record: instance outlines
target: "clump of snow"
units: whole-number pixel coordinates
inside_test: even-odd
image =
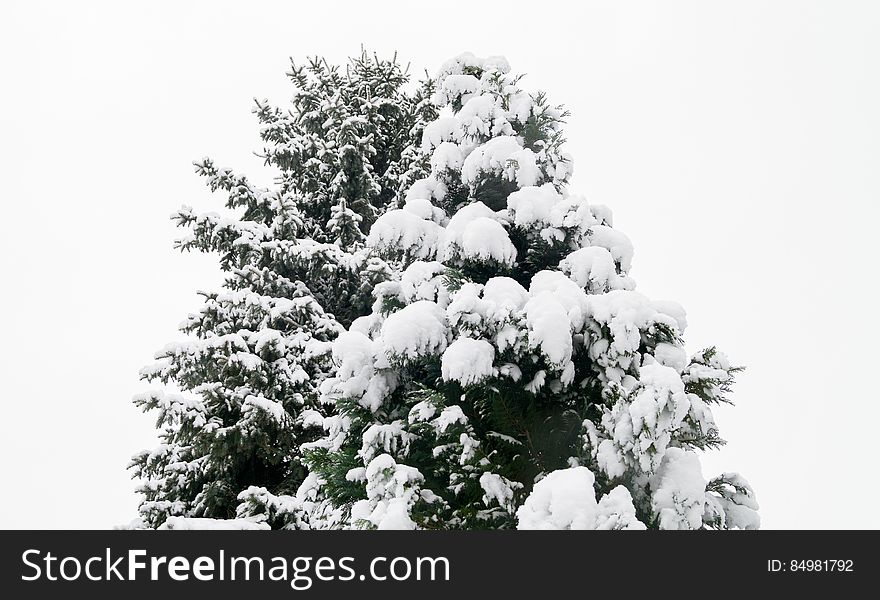
[[[521,309],[528,300],[529,294],[525,288],[515,280],[509,277],[493,277],[485,282],[482,292],[482,297],[490,308],[494,311],[500,310],[515,311]]]
[[[595,529],[600,530],[646,530],[646,525],[637,519],[632,497],[628,489],[621,485],[616,487],[602,497],[598,503],[596,515]]]
[[[362,446],[358,454],[365,462],[369,462],[380,451],[387,454],[395,454],[399,452],[405,455],[408,449],[412,436],[405,428],[404,421],[396,420],[390,423],[375,423],[369,426],[362,434]]]
[[[480,305],[480,311],[483,316],[493,322],[499,322],[513,318],[522,309],[529,298],[529,292],[514,279],[507,277],[493,277],[486,282],[482,290],[482,301]],[[515,338],[518,334],[518,329],[509,324],[504,332],[498,331],[502,339]],[[503,343],[498,346],[502,350],[509,344]]]
[[[388,454],[381,454],[371,459],[365,471],[367,499],[356,502],[351,509],[351,521],[356,525],[360,522],[367,522],[378,529],[411,530],[417,527],[411,517],[409,511],[418,494],[419,483],[424,479],[416,468],[399,464]]]
[[[632,243],[626,235],[620,231],[604,225],[595,225],[590,228],[588,238],[591,246],[597,246],[605,248],[610,252],[615,261],[619,264],[623,272],[628,272],[631,268],[634,251]]]
[[[242,414],[245,416],[252,412],[257,411],[267,416],[273,421],[277,423],[284,423],[289,420],[289,415],[281,403],[267,398],[262,395],[251,395],[247,395],[242,405]]]
[[[586,200],[580,196],[558,192],[552,183],[546,183],[540,186],[526,186],[510,194],[507,199],[507,205],[514,224],[519,227],[537,230],[541,238],[548,243],[563,241],[567,232],[573,234],[573,239],[579,243],[589,243],[588,235],[590,226],[595,225],[595,219]]]
[[[384,254],[393,256],[401,253],[416,259],[430,260],[436,256],[442,228],[432,221],[423,218],[404,209],[396,209],[387,212],[374,222],[366,241],[367,246],[375,249]]]
[[[454,141],[459,125],[459,120],[455,117],[445,116],[440,117],[426,125],[423,131],[422,144],[422,149],[428,151],[439,146],[444,142],[450,141]]]
[[[516,137],[508,135],[502,135],[491,139],[473,150],[466,158],[461,168],[462,180],[469,185],[474,185],[487,175],[501,175],[509,181],[514,181],[521,187],[536,185],[541,177],[541,173],[536,163],[536,156],[531,150],[522,147]]]
[[[687,327],[686,311],[680,304],[674,301],[654,300],[650,303],[656,311],[669,317],[675,321],[679,334],[683,334]]]
[[[428,401],[421,401],[413,406],[410,410],[408,417],[408,421],[411,423],[424,422],[429,420],[437,414],[437,407],[432,403]]]
[[[401,297],[407,304],[420,300],[429,300],[444,304],[448,297],[448,290],[443,281],[446,268],[442,263],[435,261],[428,262],[420,261],[415,261],[404,270],[401,276],[399,292]]]
[[[737,473],[724,473],[709,482],[707,486],[706,507],[703,520],[711,526],[733,529],[758,529],[760,525],[760,518],[757,512],[759,508],[754,492],[747,480]]]
[[[517,511],[518,524],[517,528],[521,530],[559,530],[594,529],[598,507],[595,497],[593,472],[583,466],[553,471],[537,483],[523,504]]]
[[[445,311],[435,303],[427,300],[420,300],[403,308],[387,317],[382,326],[379,340],[387,356],[392,359],[416,359],[425,355],[438,354],[447,347],[447,327]]]
[[[659,520],[659,528],[664,529],[698,529],[702,527],[704,510],[706,499],[706,482],[702,474],[699,459],[695,453],[678,448],[668,448],[659,469],[651,480],[652,496],[652,507]]]
[[[441,226],[446,220],[445,210],[433,205],[430,200],[423,198],[411,197],[406,200],[402,210],[413,214],[423,219],[431,221]]]
[[[690,409],[691,404],[679,374],[675,369],[654,362],[641,367],[639,380],[631,390],[620,389],[625,392],[613,406],[604,412],[599,428],[590,422],[585,422],[598,466],[611,478],[620,477],[629,468],[649,475],[656,472],[667,451],[673,435],[681,426]]]
[[[524,307],[530,347],[539,348],[551,364],[562,372],[560,379],[563,384],[570,383],[574,375],[574,366],[571,360],[573,349],[573,331],[583,327],[587,305],[587,297],[583,290],[561,273],[552,271],[542,271],[533,277],[529,291],[531,297]]]
[[[513,265],[516,259],[517,252],[503,226],[496,220],[486,217],[480,217],[467,224],[461,233],[460,244],[458,248],[462,256],[467,259],[486,261],[492,260],[504,265]]]
[[[533,186],[524,187],[510,194],[507,199],[507,205],[513,216],[514,225],[525,227],[538,223],[550,224],[553,217],[552,213],[562,198],[560,194],[552,184],[545,184],[539,187]]]
[[[321,391],[326,396],[357,398],[362,405],[373,411],[377,410],[385,396],[393,390],[396,380],[393,376],[387,376],[379,372],[381,365],[377,364],[376,357],[379,348],[377,344],[361,332],[349,331],[341,334],[333,343],[333,357],[337,367],[336,377],[328,379],[322,384]],[[335,422],[330,419],[325,419],[324,427]]]
[[[662,342],[656,345],[653,351],[654,358],[661,364],[674,369],[680,373],[684,370],[688,363],[688,357],[686,351],[680,346]]]
[[[618,289],[632,290],[636,285],[631,278],[617,274],[614,258],[608,250],[599,246],[588,246],[577,250],[571,253],[559,263],[559,269],[590,294],[599,294]]]
[[[473,70],[479,70],[490,69],[495,70],[501,73],[506,73],[510,71],[510,66],[506,58],[499,55],[495,55],[487,57],[478,57],[470,52],[462,52],[454,57],[445,61],[438,71],[436,79],[440,80],[449,75],[457,74]]]
[[[447,190],[445,184],[432,175],[428,177],[415,181],[406,192],[405,199],[407,201],[414,199],[441,200],[445,197]]]
[[[454,380],[465,386],[474,384],[494,375],[495,371],[493,365],[495,354],[494,346],[485,340],[463,337],[456,340],[444,351],[441,362],[441,370],[443,379],[447,381]]]
[[[460,406],[456,405],[452,405],[444,408],[441,412],[431,423],[435,430],[440,433],[445,433],[448,428],[455,424],[467,424],[468,421]]]
[[[634,291],[616,290],[607,293],[588,296],[588,313],[592,335],[589,348],[590,358],[603,368],[602,379],[620,382],[627,372],[632,370],[639,357],[638,350],[642,340],[642,332],[651,332],[658,325],[662,325],[671,330],[674,334],[678,332],[678,323],[673,317],[658,311],[648,298]]]
[[[497,214],[481,202],[475,202],[459,210],[447,224],[443,238],[443,250],[441,259],[448,259],[458,256],[465,259],[484,261],[493,261],[505,265],[511,265],[516,261],[517,252],[502,224],[498,220]]]
[[[549,361],[561,369],[570,364],[573,348],[570,322],[564,306],[551,292],[542,292],[530,298],[524,308],[529,329],[529,343],[532,348],[539,348]]]
[[[484,493],[482,498],[485,505],[490,506],[493,502],[512,513],[513,506],[513,502],[515,490],[522,488],[522,483],[511,481],[497,474],[488,472],[484,472],[480,477],[479,482]]]
[[[430,161],[431,167],[434,172],[439,172],[445,170],[457,170],[462,166],[463,158],[462,152],[459,146],[452,142],[442,142],[434,151]]]
[[[529,292],[534,296],[546,292],[551,293],[565,308],[571,328],[577,331],[583,327],[589,308],[588,298],[583,289],[560,272],[556,271],[544,270],[535,274],[530,283]]]
[[[459,74],[453,73],[444,78],[438,92],[444,99],[453,99],[465,97],[476,92],[480,89],[480,80],[472,74]]]

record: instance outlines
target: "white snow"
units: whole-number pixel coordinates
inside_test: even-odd
[[[594,528],[598,506],[595,497],[593,473],[584,466],[553,471],[536,483],[532,491],[517,511],[518,523],[517,528],[521,530],[559,530],[590,529]]]
[[[247,395],[242,405],[242,410],[243,416],[251,412],[257,410],[268,416],[276,423],[284,423],[290,418],[288,413],[280,402],[266,398],[262,395]]]
[[[405,498],[394,498],[384,503],[380,503],[374,511],[370,518],[376,523],[377,530],[412,530],[416,529],[416,525],[409,515],[408,502]]]
[[[388,316],[382,326],[380,334],[380,342],[386,355],[392,359],[414,359],[431,354],[440,354],[447,346],[447,328],[445,311],[435,303],[427,300],[419,300]]]
[[[594,337],[590,343],[589,351],[591,359],[603,367],[603,378],[614,381],[621,381],[627,370],[632,368],[636,359],[641,342],[642,332],[650,330],[657,324],[663,324],[674,332],[678,332],[678,323],[673,317],[658,311],[650,300],[638,292],[623,290],[615,290],[607,293],[587,296],[588,315],[593,322],[590,326]],[[607,338],[598,325],[610,332],[611,337]]]
[[[323,427],[324,416],[316,410],[312,409],[307,409],[302,411],[300,416],[301,418],[302,426],[306,428],[311,427]]]
[[[421,401],[412,407],[409,413],[408,420],[410,423],[423,422],[428,420],[434,417],[437,411],[437,407],[433,403],[426,401]]]
[[[425,198],[410,197],[406,200],[402,210],[415,215],[421,218],[435,223],[441,226],[446,220],[445,211],[431,203],[431,201]]]
[[[702,527],[706,492],[706,482],[702,474],[699,459],[695,453],[678,448],[668,448],[659,469],[651,480],[652,496],[652,507],[659,520],[659,528],[664,529],[698,529]]]
[[[362,446],[358,455],[367,463],[379,452],[387,454],[406,454],[412,436],[405,428],[404,421],[396,420],[390,423],[373,423],[362,433]]]
[[[604,225],[593,225],[588,236],[591,245],[606,248],[611,254],[615,261],[619,263],[623,272],[628,272],[631,268],[634,251],[632,243],[627,236],[620,231]]]
[[[358,501],[352,506],[351,519],[354,524],[359,520],[369,521],[378,529],[411,530],[417,528],[409,513],[409,509],[419,492],[419,484],[424,479],[417,469],[397,463],[389,454],[381,454],[371,459],[365,470],[367,500]]]
[[[406,268],[402,274],[400,284],[400,295],[408,304],[420,300],[429,300],[444,304],[448,297],[448,291],[443,281],[446,268],[442,263],[435,261],[429,262],[415,261]]]
[[[595,529],[600,530],[646,530],[646,525],[637,519],[632,497],[628,489],[620,484],[599,500],[596,517]]]
[[[415,258],[422,259],[431,259],[436,256],[438,244],[441,236],[442,228],[432,221],[422,218],[411,212],[401,209],[394,209],[379,217],[372,226],[366,242],[369,247],[391,254],[401,251]]]
[[[463,337],[454,341],[443,353],[441,364],[442,378],[447,381],[454,380],[465,386],[474,384],[494,375],[495,371],[493,367],[495,353],[494,346],[485,340]]]
[[[505,314],[509,314],[522,309],[529,297],[528,291],[514,279],[507,277],[492,277],[484,284],[482,295],[487,311],[487,316],[497,315],[496,319]]]
[[[553,210],[563,198],[552,184],[545,184],[539,187],[533,186],[524,187],[510,194],[507,199],[507,205],[513,215],[513,221],[517,226],[525,227],[538,223],[551,224]],[[561,225],[560,221],[557,225]]]
[[[441,412],[431,423],[436,430],[440,433],[445,433],[448,428],[455,424],[467,424],[468,421],[460,406],[456,405],[452,405],[444,408]]]
[[[546,291],[531,297],[524,307],[529,328],[529,339],[530,347],[540,349],[550,362],[559,368],[563,368],[570,363],[573,348],[571,327],[567,312],[564,306],[551,292]]]
[[[432,171],[437,172],[448,169],[453,170],[457,170],[461,168],[464,159],[460,148],[456,143],[446,141],[440,144],[433,152],[430,162]]]
[[[377,410],[386,396],[392,389],[395,383],[395,379],[379,373],[376,357],[379,348],[378,344],[362,333],[355,331],[349,331],[341,334],[333,343],[333,357],[337,367],[336,377],[325,381],[322,385],[322,394],[331,397],[336,396],[358,398],[361,404],[373,411]],[[334,421],[325,418],[325,427]]]
[[[675,321],[679,334],[683,334],[687,327],[686,311],[678,302],[662,300],[653,300],[651,303],[652,307],[658,312],[672,318]]]
[[[727,472],[712,480],[708,485],[713,490],[706,493],[706,511],[704,515],[704,521],[719,519],[722,525],[730,529],[758,529],[760,525],[759,506],[755,498],[755,494],[747,480],[737,473]]]
[[[479,217],[468,223],[461,234],[459,249],[463,258],[486,261],[492,260],[504,265],[514,265],[516,258],[517,252],[503,226],[496,220],[486,217]]]
[[[423,132],[422,147],[423,151],[428,151],[439,146],[444,142],[449,141],[454,141],[459,125],[459,120],[455,117],[446,116],[440,117],[426,125]]]
[[[523,148],[516,137],[508,135],[502,135],[493,138],[473,150],[466,158],[461,168],[462,181],[472,186],[488,174],[503,175],[506,179],[517,182],[520,187],[533,186],[537,184],[541,176],[540,170],[537,165],[535,154],[527,148]]]
[[[521,483],[511,481],[497,474],[488,472],[484,472],[480,477],[479,482],[484,494],[482,499],[485,505],[489,506],[494,502],[512,513],[513,503],[514,491],[522,487]]]
[[[567,314],[572,330],[579,330],[583,327],[586,316],[589,310],[589,303],[588,298],[584,290],[561,272],[557,271],[544,270],[535,274],[530,282],[529,291],[533,297],[547,291],[562,304]]]
[[[588,246],[574,251],[560,262],[559,269],[590,294],[598,294],[617,289],[632,290],[635,286],[634,281],[628,277],[619,275],[616,269],[614,259],[607,249],[597,246]]]
[[[480,80],[475,76],[468,74],[450,74],[444,78],[440,87],[440,92],[446,99],[452,99],[477,92],[480,88]]]
[[[536,230],[547,243],[564,239],[565,231],[572,232],[577,243],[589,243],[589,239],[585,237],[595,223],[595,219],[586,200],[582,196],[558,192],[553,184],[547,183],[540,186],[526,186],[510,194],[507,199],[507,205],[515,225]]]
[[[688,357],[685,349],[679,346],[664,342],[656,344],[653,353],[654,358],[661,364],[674,369],[680,373],[684,370],[688,363]]]
[[[445,185],[435,177],[431,176],[426,178],[421,179],[414,182],[406,192],[405,200],[415,199],[442,200],[445,196],[447,190]]]
[[[498,222],[496,213],[481,202],[475,202],[462,208],[450,219],[443,236],[443,251],[441,259],[447,260],[456,255],[466,259],[486,261],[492,260],[505,265],[512,265],[516,259],[516,250],[502,224]]]

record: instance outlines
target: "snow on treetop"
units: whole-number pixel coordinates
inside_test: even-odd
[[[463,82],[462,75],[473,77],[475,73],[479,73],[485,70],[494,71],[500,73],[506,73],[510,71],[510,66],[506,58],[499,56],[493,56],[485,58],[477,57],[469,52],[464,52],[446,61],[438,71],[434,81],[440,83],[438,91],[433,99],[435,103],[441,105],[450,102],[454,97],[452,93],[468,89],[468,84]],[[444,82],[451,78],[452,82],[447,89],[443,86]]]

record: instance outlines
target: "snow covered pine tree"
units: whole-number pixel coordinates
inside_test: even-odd
[[[230,215],[196,214],[185,206],[172,218],[192,232],[175,243],[180,249],[217,253],[227,278],[224,291],[204,294],[204,306],[180,326],[190,339],[166,346],[156,357],[158,362],[142,371],[142,378],[172,385],[179,393],[159,390],[137,396],[134,402],[146,411],[156,411],[162,445],[133,457],[132,466],[145,498],[139,508],[141,527],[295,527],[294,513],[285,509],[306,474],[299,452],[300,444],[321,435],[318,385],[330,371],[330,342],[359,316],[370,311],[373,285],[390,277],[390,268],[363,244],[370,225],[390,207],[397,206],[400,192],[426,173],[427,163],[416,150],[423,124],[437,115],[429,101],[431,81],[415,87],[395,59],[385,61],[364,52],[341,69],[317,58],[302,66],[294,64],[289,75],[297,88],[290,113],[257,101],[255,111],[261,124],[266,164],[279,170],[276,189],[257,189],[244,177],[216,167],[209,158],[196,163],[196,172],[205,177],[212,191],[225,191]]]
[[[311,526],[393,529],[519,528],[524,529],[643,529],[754,528],[759,525],[755,496],[745,479],[730,473],[705,481],[696,452],[721,444],[710,406],[725,401],[737,369],[713,348],[688,358],[683,347],[685,312],[676,303],[653,301],[637,292],[628,274],[634,252],[628,237],[612,227],[611,212],[567,190],[573,162],[561,152],[563,112],[543,95],[524,92],[503,58],[480,59],[466,53],[444,64],[436,79],[433,99],[441,116],[425,127],[422,143],[430,158],[431,174],[409,186],[404,205],[377,218],[366,243],[395,267],[400,276],[376,285],[373,313],[354,320],[332,345],[338,373],[322,383],[322,394],[337,405],[335,414],[322,418],[326,436],[303,446],[310,473],[297,495],[298,507]]]

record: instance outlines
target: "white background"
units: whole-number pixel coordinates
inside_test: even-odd
[[[878,333],[877,234],[880,192],[880,3],[838,1],[630,2],[408,2],[4,2],[0,24],[0,293],[0,528],[107,528],[135,517],[137,501],[126,467],[130,454],[154,444],[153,423],[130,404],[131,395],[145,388],[136,373],[162,345],[179,337],[175,325],[200,304],[195,289],[215,289],[220,281],[213,257],[175,253],[169,213],[185,202],[201,210],[218,210],[224,197],[210,194],[189,163],[207,154],[267,185],[271,176],[252,153],[260,148],[256,119],[249,113],[254,95],[283,105],[293,92],[285,77],[289,59],[320,53],[337,62],[365,46],[387,56],[395,50],[419,73],[462,51],[506,55],[529,89],[544,89],[571,109],[568,150],[575,156],[574,190],[615,209],[615,225],[629,235],[637,248],[633,274],[646,295],[680,301],[689,312],[688,349],[716,344],[747,369],[735,389],[736,407],[715,413],[728,446],[703,458],[705,475],[740,470],[756,487],[765,528],[878,528]]]

